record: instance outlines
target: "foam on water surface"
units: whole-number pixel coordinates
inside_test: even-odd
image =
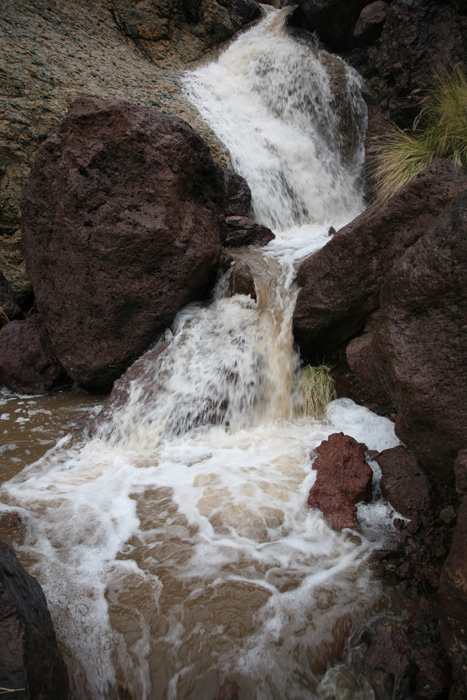
[[[315,51],[289,37],[284,29],[286,12],[272,12],[263,23],[242,35],[218,61],[186,77],[186,91],[231,151],[233,165],[250,181],[255,219],[276,229],[277,237],[263,250],[241,251],[235,255],[248,261],[256,282],[258,302],[239,296],[226,300],[221,282],[210,305],[193,304],[181,311],[157,352],[150,350],[138,378],[129,382],[126,402],[112,413],[91,441],[59,427],[60,441],[44,455],[51,433],[32,432],[55,418],[35,399],[0,398],[0,431],[5,428],[3,454],[16,458],[17,434],[44,441],[39,455],[2,487],[6,509],[19,508],[27,528],[21,554],[44,587],[59,638],[71,669],[72,693],[75,698],[213,698],[226,678],[239,685],[242,698],[319,698],[319,682],[353,625],[370,614],[380,599],[380,585],[370,579],[367,556],[386,537],[387,515],[378,504],[366,508],[364,531],[332,532],[319,512],[306,506],[307,496],[316,476],[312,466],[313,450],[332,433],[341,431],[379,451],[398,443],[390,422],[343,398],[332,403],[323,422],[300,415],[299,356],[293,348],[291,322],[297,290],[294,281],[297,264],[329,240],[329,227],[343,225],[363,208],[358,182],[359,148],[350,164],[330,146],[336,137],[329,76]],[[356,120],[363,115],[356,77],[345,68],[348,99],[354,103]],[[14,423],[17,432],[13,441],[8,433]]]

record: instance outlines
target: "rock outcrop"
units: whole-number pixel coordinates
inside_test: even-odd
[[[333,51],[345,51],[353,46],[353,32],[361,10],[364,6],[369,4],[369,0],[297,0],[298,7],[293,16],[293,24],[311,32],[316,32],[325,44]]]
[[[384,206],[374,204],[336,234],[323,248],[303,262],[298,271],[297,279],[302,288],[298,296],[294,316],[294,335],[304,357],[311,360],[347,340],[363,327],[366,317],[379,307],[380,289],[388,273],[409,247],[424,235],[435,219],[452,199],[467,187],[467,172],[449,161],[439,160],[433,163],[403,188]]]
[[[430,515],[432,510],[431,488],[427,477],[416,457],[410,453],[402,446],[397,446],[380,452],[375,458],[382,471],[382,475],[380,484],[383,497],[402,515],[407,518],[414,519],[419,522]]]
[[[439,592],[441,608],[440,626],[443,637],[453,669],[453,674],[455,686],[451,696],[454,700],[460,700],[467,696],[467,497],[464,497],[459,510],[451,550],[443,568]]]
[[[257,297],[254,279],[249,265],[244,261],[240,261],[233,264],[231,268],[226,272],[222,283],[225,287],[227,296],[231,296],[238,294],[249,296],[256,301]]]
[[[375,73],[372,83],[390,118],[401,126],[410,127],[424,105],[423,101],[436,76],[440,71],[452,68],[456,63],[464,62],[467,55],[467,14],[465,3],[455,0],[444,2],[437,0],[394,0],[389,6],[379,43],[370,57],[371,66],[370,71]]]
[[[20,214],[21,191],[40,144],[59,129],[62,119],[73,101],[83,96],[123,99],[184,117],[210,145],[215,158],[223,164],[228,163],[228,154],[194,107],[184,98],[179,71],[232,35],[260,13],[254,0],[236,0],[227,3],[223,0],[167,0],[159,2],[124,0],[95,0],[91,3],[80,0],[70,3],[34,0],[21,0],[21,3],[7,2],[0,5],[0,41],[3,53],[0,81],[2,85],[0,144],[0,266],[19,302],[24,303],[31,293],[21,249]]]
[[[214,282],[221,251],[220,237],[224,224],[224,177],[222,169],[214,163],[204,142],[183,120],[146,108],[115,100],[106,101],[84,98],[74,103],[57,135],[50,138],[42,145],[24,190],[22,203],[23,248],[38,307],[58,358],[71,378],[85,388],[107,390],[129,365],[146,350],[164,328],[169,325],[181,306],[205,294]]]
[[[38,582],[24,570],[11,548],[5,542],[0,542],[0,689],[8,693],[8,697],[21,699],[64,700],[68,697],[68,680],[66,667],[58,647],[53,625],[44,595]]]
[[[16,302],[12,291],[4,275],[0,271],[0,328],[10,321],[23,317],[21,309]]]
[[[52,347],[47,331],[39,315],[33,315],[24,320],[12,321],[6,325],[0,335],[0,385],[4,385],[13,391],[26,394],[45,394],[52,390],[69,382],[68,378]]]
[[[257,223],[245,216],[228,216],[226,219],[227,232],[222,236],[222,242],[225,247],[237,247],[249,245],[264,246],[276,237],[270,229]]]
[[[442,483],[454,483],[453,464],[458,451],[467,446],[467,425],[465,419],[465,398],[467,394],[467,335],[465,325],[467,314],[467,297],[465,289],[467,274],[467,192],[458,197],[436,221],[428,232],[413,245],[393,268],[385,281],[381,291],[381,313],[373,343],[376,366],[379,377],[398,410],[395,428],[397,435],[417,456],[423,465]]]
[[[372,471],[365,459],[365,454],[362,446],[352,437],[340,433],[330,435],[328,440],[322,442],[316,449],[317,456],[313,463],[313,469],[317,470],[317,477],[308,497],[308,504],[313,507],[322,510],[324,516],[331,527],[336,530],[348,527],[354,527],[357,523],[357,510],[355,504],[358,502],[371,500],[372,490]]]

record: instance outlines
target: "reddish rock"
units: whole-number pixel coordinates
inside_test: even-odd
[[[411,454],[402,446],[398,446],[380,452],[375,458],[382,471],[381,486],[383,497],[402,515],[407,518],[419,520],[430,515],[432,510],[431,503],[431,490],[429,481],[415,455]]]
[[[309,506],[321,509],[327,521],[333,529],[341,529],[347,527],[354,527],[357,523],[357,512],[355,504],[358,502],[371,500],[372,490],[372,471],[366,461],[362,446],[349,436],[340,433],[330,435],[328,439],[322,442],[316,450],[318,455],[313,463],[313,469],[317,469],[317,477],[308,497]]]
[[[411,661],[412,643],[410,631],[407,625],[395,622],[386,622],[379,630],[369,647],[365,657],[366,663],[374,669],[378,669],[397,677],[401,678],[407,674],[409,670]]]
[[[214,281],[221,250],[220,234],[223,229],[224,174],[211,158],[208,147],[184,120],[121,101],[81,98],[71,106],[59,133],[42,144],[23,192],[23,248],[37,303],[56,353],[70,376],[83,387],[105,390],[151,343],[172,320],[181,306],[205,294]]]
[[[251,202],[251,192],[247,181],[241,176],[231,169],[224,168],[224,184],[225,198],[224,209],[226,217],[233,216],[247,217],[249,213]]]
[[[226,234],[222,236],[222,242],[225,247],[236,247],[248,245],[263,246],[276,237],[270,229],[257,223],[245,216],[228,216],[226,219],[227,230]]]
[[[250,267],[245,261],[240,261],[235,263],[227,272],[225,275],[225,283],[227,290],[228,296],[232,296],[236,294],[241,294],[252,297],[256,301],[257,297],[254,280]]]
[[[13,391],[28,394],[44,394],[66,383],[68,378],[53,349],[46,329],[40,315],[33,315],[24,320],[10,322],[3,329],[0,335],[0,383],[6,386]]]
[[[371,640],[364,658],[365,666],[364,670],[371,683],[377,699],[414,697],[421,700],[438,700],[447,696],[451,680],[449,664],[443,647],[437,620],[438,612],[437,607],[424,598],[420,598],[416,615],[402,622],[389,619],[382,622]]]
[[[373,347],[373,330],[369,329],[375,327],[378,311],[370,317],[371,323],[366,324],[364,333],[356,338],[352,339],[346,348],[346,359],[356,384],[353,391],[357,403],[363,403],[373,410],[376,408],[384,408],[383,413],[391,410],[391,402],[380,382],[376,371]],[[344,395],[353,398],[348,393]]]
[[[0,270],[0,329],[8,322],[22,317],[22,311],[16,302],[12,291],[3,273]]]
[[[354,37],[360,45],[372,44],[381,34],[388,11],[389,7],[387,3],[382,0],[376,0],[362,9],[354,31]]]
[[[467,54],[467,18],[464,0],[450,0],[444,3],[437,0],[394,0],[390,4],[378,47],[374,59],[374,71],[378,78],[379,97],[387,103],[390,118],[401,126],[410,128],[424,105],[427,90],[433,83],[437,73],[464,61]]]
[[[19,689],[19,693],[9,693],[8,697],[26,699],[57,700],[65,700],[68,696],[68,678],[65,664],[57,646],[55,633],[44,595],[36,579],[26,573],[10,547],[5,542],[0,542],[0,688],[11,690]]]
[[[425,236],[411,247],[389,274],[381,290],[381,313],[373,344],[378,375],[398,410],[395,427],[396,434],[407,447],[415,452],[423,467],[433,474],[437,483],[454,485],[453,464],[458,451],[467,445],[467,424],[465,420],[465,398],[467,394],[467,347],[464,320],[467,316],[467,296],[464,291],[467,275],[467,192],[458,197],[437,220]]]
[[[334,348],[360,330],[367,316],[379,307],[380,289],[388,273],[409,247],[425,234],[436,218],[453,198],[467,188],[467,172],[447,160],[437,160],[411,181],[384,206],[375,204],[334,235],[324,247],[308,258],[299,267],[297,279],[302,288],[299,293],[294,313],[294,335],[304,357],[310,360],[324,351]]]
[[[439,590],[439,597],[441,610],[440,625],[442,635],[453,669],[453,677],[456,685],[452,697],[456,700],[467,697],[467,497],[463,498],[459,511],[451,549],[443,568]]]

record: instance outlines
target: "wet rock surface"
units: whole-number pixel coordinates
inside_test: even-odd
[[[37,580],[28,574],[22,567],[11,548],[4,542],[0,542],[0,688],[7,691],[9,697],[19,700],[38,698],[46,700],[65,700],[68,696],[68,680],[66,668],[61,654],[58,649],[55,633],[44,595]]]
[[[357,42],[362,45],[371,44],[378,39],[381,34],[384,23],[390,6],[382,0],[376,0],[362,9],[354,30],[353,35]]]
[[[0,38],[4,59],[0,74],[2,84],[0,146],[2,154],[0,168],[0,266],[19,301],[23,303],[32,293],[21,250],[20,214],[21,191],[40,144],[59,129],[62,120],[71,103],[82,96],[123,99],[184,117],[209,142],[215,158],[224,165],[229,159],[228,153],[183,94],[181,71],[202,56],[221,39],[225,40],[259,14],[259,9],[252,0],[239,0],[229,3],[207,0],[187,2],[133,2],[125,0],[63,3],[55,0],[45,3],[40,0],[2,3],[0,10]]]
[[[257,297],[254,279],[249,265],[244,261],[239,261],[230,268],[225,275],[225,280],[224,282],[228,296],[232,296],[238,294],[249,296],[256,301]]]
[[[424,105],[423,101],[437,74],[444,69],[449,69],[457,63],[464,61],[467,54],[467,16],[464,2],[453,1],[441,2],[437,0],[394,0],[389,6],[380,41],[370,59],[371,66],[370,73],[374,71],[373,84],[391,119],[402,126],[410,127]]]
[[[407,248],[424,236],[432,223],[454,197],[467,188],[467,173],[449,161],[437,160],[409,183],[384,206],[375,204],[335,234],[325,246],[301,264],[296,277],[302,288],[298,296],[293,319],[294,335],[303,356],[311,360],[348,339],[363,327],[366,317],[378,308],[381,287],[389,271],[404,254]]]
[[[60,386],[65,385],[69,380],[63,367],[57,358],[42,318],[37,314],[24,320],[12,321],[5,326],[0,335],[0,384],[4,385],[13,391],[26,394],[45,394]]]
[[[23,247],[37,302],[56,354],[71,378],[84,387],[105,391],[136,358],[142,354],[172,320],[181,306],[205,294],[214,281],[221,250],[220,234],[223,229],[224,179],[222,169],[214,163],[205,144],[183,120],[121,101],[105,101],[83,98],[72,106],[58,135],[50,138],[42,146],[23,193]]]
[[[347,662],[354,671],[366,676],[372,688],[375,700],[388,700],[392,698],[414,698],[426,700],[434,700],[447,697],[450,685],[450,666],[443,647],[437,620],[438,611],[436,603],[430,598],[423,596],[412,601],[406,622],[389,618],[377,619],[361,628],[353,639],[347,652]]]
[[[22,317],[22,310],[16,302],[12,291],[4,275],[0,272],[0,328],[10,321],[17,319]]]
[[[222,242],[225,247],[238,247],[247,245],[260,246],[264,246],[276,237],[270,229],[257,223],[245,216],[226,216],[226,232],[222,237]]]
[[[357,512],[355,504],[361,501],[367,501],[371,499],[372,491],[372,471],[365,459],[365,454],[362,446],[349,436],[340,433],[330,435],[328,439],[322,442],[316,450],[317,456],[313,463],[313,469],[317,470],[317,477],[308,497],[308,505],[320,509],[330,526],[336,530],[348,527],[354,527],[357,523]]]
[[[453,675],[455,684],[452,696],[455,700],[459,700],[467,696],[467,552],[467,497],[464,497],[460,506],[451,550],[443,568],[439,593],[441,612],[440,624],[443,637],[453,669]]]
[[[467,192],[455,199],[423,237],[413,245],[393,268],[385,281],[381,291],[381,314],[373,343],[378,374],[398,410],[395,428],[397,436],[415,453],[424,467],[443,483],[453,485],[454,479],[453,464],[458,451],[467,445],[467,428],[465,420],[465,397],[467,393],[467,349],[465,329],[461,320],[467,318],[467,298],[465,294],[465,281],[467,277]]]
[[[430,484],[426,475],[414,454],[409,453],[402,445],[382,451],[374,458],[380,467],[382,472],[380,485],[383,496],[400,514],[409,519],[414,519],[419,522],[430,515],[432,510],[432,500]]]

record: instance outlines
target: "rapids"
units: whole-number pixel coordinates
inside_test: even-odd
[[[332,402],[323,421],[301,415],[299,359],[292,346],[291,319],[297,291],[293,281],[297,263],[327,242],[329,226],[340,227],[364,207],[359,184],[365,116],[357,79],[345,66],[347,98],[357,127],[353,155],[344,154],[333,111],[331,80],[317,50],[291,38],[285,29],[287,11],[270,11],[261,23],[242,35],[217,61],[184,77],[186,93],[230,150],[234,167],[247,178],[253,193],[252,216],[275,229],[276,239],[263,250],[242,250],[235,254],[250,263],[256,281],[258,302],[242,296],[224,298],[221,281],[210,304],[193,304],[181,310],[157,356],[131,384],[126,404],[114,411],[92,439],[66,427],[66,420],[81,409],[62,398],[19,398],[6,392],[0,395],[0,425],[7,468],[1,494],[4,511],[19,510],[26,528],[19,555],[43,586],[69,669],[73,698],[213,699],[225,680],[238,686],[240,699],[327,698],[323,677],[338,658],[346,635],[360,622],[379,611],[383,598],[379,583],[372,579],[367,560],[373,548],[380,545],[390,527],[387,510],[379,501],[359,509],[361,531],[332,532],[319,512],[310,509],[305,502],[315,477],[312,466],[313,449],[331,433],[342,431],[378,451],[398,444],[391,423],[344,398]],[[96,412],[101,406],[99,397],[85,403]]]

